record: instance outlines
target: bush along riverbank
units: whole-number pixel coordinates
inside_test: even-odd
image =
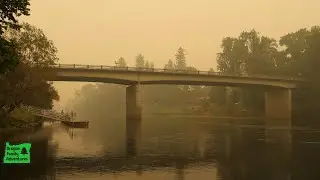
[[[28,131],[32,131],[42,127],[43,121],[44,120],[40,117],[35,116],[21,110],[17,108],[18,109],[16,109],[10,113],[6,119],[2,119],[2,125],[0,128],[0,139],[2,139],[5,137],[9,137],[16,134]]]

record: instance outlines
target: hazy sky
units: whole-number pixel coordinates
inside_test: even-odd
[[[216,54],[220,49],[220,44],[223,37],[230,36],[238,36],[241,31],[254,28],[264,35],[278,38],[285,33],[320,24],[320,15],[316,12],[320,6],[320,1],[314,0],[226,0],[163,0],[159,1],[145,0],[31,0],[31,16],[22,19],[42,29],[49,38],[53,40],[59,52],[60,63],[95,64],[113,65],[115,61],[122,55],[129,65],[133,66],[135,57],[138,53],[142,53],[146,60],[153,61],[156,67],[162,68],[169,58],[173,58],[175,52],[181,46],[187,50],[187,62],[201,70],[207,70],[211,67],[215,68],[216,64],[215,60]],[[79,87],[80,83],[56,83],[63,102],[73,94],[70,88]]]

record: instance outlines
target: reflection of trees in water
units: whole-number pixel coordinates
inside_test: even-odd
[[[259,140],[261,138],[261,134],[265,131],[262,129],[242,129],[237,128],[233,129],[225,130],[225,134],[221,133],[220,136],[229,136],[231,142],[228,146],[226,141],[218,142],[220,149],[218,149],[217,155],[218,165],[219,163],[218,173],[221,179],[226,180],[232,179],[255,180],[257,179],[262,180],[274,180],[270,176],[271,171],[267,161],[268,159],[268,154],[266,150],[267,146],[264,142]],[[223,137],[219,139],[224,139]]]
[[[125,142],[126,124],[125,114],[126,100],[126,86],[105,84],[91,84],[83,87],[77,94],[74,100],[70,101],[69,109],[72,109],[77,112],[77,117],[82,120],[90,121],[90,129],[85,134],[85,138],[88,142],[91,139],[98,139],[103,145],[106,152],[110,152],[114,151],[123,152]],[[147,114],[150,112],[156,112],[175,111],[183,109],[183,106],[188,105],[187,101],[191,99],[196,99],[200,96],[203,96],[207,94],[208,89],[204,88],[197,88],[197,91],[182,91],[174,85],[155,85],[153,86],[142,86],[141,90],[142,94],[143,108],[143,113]],[[164,124],[161,128],[151,124],[158,124],[164,121],[163,117],[156,119],[142,119],[143,126],[142,131],[143,139],[145,138],[144,134],[148,134],[148,131],[155,131],[159,133],[172,124],[168,125]],[[173,128],[179,130],[179,125],[173,125]]]
[[[172,138],[179,139],[179,136],[171,137],[173,151],[177,153],[170,155],[168,153],[170,149],[166,152],[155,155],[143,153],[137,157],[117,157],[111,158],[107,155],[101,158],[56,159],[57,165],[53,160],[54,156],[48,143],[48,139],[33,142],[31,153],[32,161],[32,165],[16,166],[1,166],[1,179],[17,179],[21,180],[29,178],[40,179],[40,177],[45,175],[50,176],[54,179],[55,170],[54,166],[58,166],[60,172],[69,171],[68,166],[77,167],[89,172],[103,172],[112,173],[126,171],[135,171],[140,175],[150,170],[155,167],[170,167],[176,169],[176,179],[185,179],[185,169],[193,165],[198,166],[205,166],[216,161],[218,165],[218,174],[222,180],[232,180],[236,179],[243,180],[279,180],[288,179],[290,174],[292,180],[309,179],[318,179],[319,175],[318,166],[320,158],[319,152],[320,148],[319,144],[301,143],[301,141],[310,140],[310,137],[316,138],[318,136],[314,134],[298,132],[294,134],[293,149],[291,154],[288,150],[291,146],[287,147],[286,142],[274,141],[267,142],[263,141],[265,130],[261,129],[230,127],[215,127],[211,126],[200,133],[195,132],[190,134],[194,139],[181,144],[175,142]],[[185,148],[185,155],[176,147],[187,145],[204,146],[204,156],[200,155],[199,148]],[[154,146],[156,152],[162,148],[166,149],[168,144],[168,140],[163,136],[158,139],[160,147]],[[189,138],[182,134],[180,137]],[[167,129],[166,133],[171,132]],[[156,137],[156,133],[152,135]]]
[[[316,131],[294,131],[293,134],[293,144],[292,155],[293,157],[291,162],[292,164],[292,180],[308,179],[313,180],[318,180],[320,176],[320,170],[319,172],[320,162],[320,133],[317,129]]]
[[[319,168],[320,157],[319,153],[320,147],[319,143],[305,143],[313,137],[313,142],[320,142],[320,133],[313,133],[300,131],[293,133],[293,143],[289,144],[289,139],[268,139],[271,141],[262,141],[266,137],[261,138],[261,134],[263,134],[265,130],[261,129],[241,129],[241,131],[233,129],[223,132],[221,129],[217,136],[216,141],[217,147],[218,175],[221,180],[232,180],[236,179],[243,180],[278,180],[289,179],[293,180],[310,179],[319,179],[320,175]],[[227,146],[226,136],[230,136],[232,140],[231,145]],[[286,137],[289,132],[285,130],[281,136]],[[277,131],[275,135],[279,135],[279,131]]]
[[[208,149],[212,147],[209,142],[211,137],[210,132],[211,132],[210,127],[213,125],[207,124],[196,124],[199,120],[195,118],[174,118],[159,116],[155,116],[147,118],[141,120],[141,142],[140,147],[143,153],[168,153],[180,155],[186,153],[201,154],[200,152],[196,152],[204,146]],[[106,118],[104,123],[98,128],[90,126],[90,128],[84,132],[84,136],[83,137],[84,141],[94,141],[100,143],[104,148],[106,153],[118,154],[119,155],[125,153],[126,135],[126,128],[133,130],[138,128],[134,128],[132,123],[126,123],[126,119],[118,118]],[[139,134],[137,132],[130,135],[132,137]]]

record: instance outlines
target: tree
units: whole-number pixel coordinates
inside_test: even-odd
[[[236,75],[247,74],[270,74],[276,65],[276,60],[275,58],[278,52],[277,49],[278,45],[276,41],[268,37],[262,36],[254,30],[247,32],[242,32],[238,38],[234,38],[228,37],[223,39],[221,47],[223,51],[217,55],[218,70],[225,73],[230,74]]]
[[[318,86],[319,81],[320,82],[319,78],[320,72],[319,74],[320,61],[319,56],[320,58],[320,27],[312,27],[311,30],[310,34],[306,37],[306,41],[308,45],[305,49],[303,57],[304,63],[302,66],[303,69],[302,72],[303,77],[311,81],[313,84]]]
[[[298,117],[299,122],[294,119],[294,123],[298,125],[307,125],[315,127],[320,125],[319,120],[319,112],[320,104],[319,106],[320,96],[320,82],[318,78],[320,74],[319,71],[320,63],[319,59],[320,55],[320,31],[318,26],[314,26],[309,30],[305,29],[301,29],[296,32],[287,34],[281,38],[281,43],[286,47],[284,51],[286,55],[286,66],[288,66],[291,71],[291,74],[294,75],[301,74],[302,78],[306,79],[308,82],[301,85],[299,89],[295,90],[293,94],[293,107],[294,117]],[[307,116],[308,117],[307,121],[302,121],[300,120]]]
[[[150,68],[149,62],[147,60],[145,63],[145,67],[148,68]]]
[[[186,69],[187,64],[186,63],[186,59],[185,55],[186,57],[185,49],[184,49],[181,47],[180,47],[175,55],[176,64],[175,65],[177,69],[182,70]]]
[[[5,32],[4,35],[7,39],[14,41],[21,56],[20,57],[22,62],[26,63],[32,67],[39,67],[37,68],[45,67],[49,67],[54,65],[58,61],[57,52],[57,48],[54,46],[53,41],[49,40],[41,29],[38,28],[27,23],[22,23],[21,27],[22,27],[21,31],[16,31],[18,30],[11,29]]]
[[[298,75],[302,73],[301,71],[305,68],[300,67],[307,64],[305,60],[305,56],[304,56],[309,45],[307,41],[308,36],[309,37],[313,37],[309,35],[311,35],[320,31],[320,27],[318,26],[314,26],[309,30],[305,28],[292,33],[289,33],[285,35],[280,38],[279,44],[284,47],[284,50],[280,52],[282,53],[283,57],[281,64],[281,69],[282,73],[286,73],[285,75],[297,76]]]
[[[121,56],[118,60],[117,62],[116,60],[116,66],[119,67],[127,67],[127,64],[124,58],[122,57]]]
[[[246,74],[271,74],[276,65],[276,59],[275,59],[277,52],[278,45],[276,41],[276,40],[273,39],[265,36],[261,36],[259,33],[254,30],[249,31],[251,32],[245,32],[241,33],[239,39],[243,47],[241,48],[245,50],[244,59],[242,59],[244,66],[244,70]]]
[[[19,55],[16,46],[13,41],[4,39],[4,38],[0,36],[0,76],[5,74],[8,72],[13,70],[19,62]]]
[[[1,1],[0,2],[0,75],[3,74],[7,73],[9,71],[13,70],[19,62],[18,56],[15,45],[11,40],[4,39],[2,36],[3,32],[8,28],[12,28],[18,30],[20,27],[16,18],[22,15],[24,15],[28,16],[29,14],[30,9],[27,7],[30,5],[29,0],[3,0]]]
[[[47,80],[52,74],[46,69],[58,61],[57,54],[56,56],[57,51],[52,42],[44,35],[43,31],[24,22],[22,25],[23,30],[21,31],[10,29],[4,33],[6,39],[11,39],[16,45],[19,56],[20,62],[15,69],[0,78],[0,110],[2,115],[6,115],[22,103],[37,106],[44,108],[51,108],[53,104],[53,100],[58,100],[59,98],[58,94],[52,85],[52,82],[47,82]]]
[[[154,63],[152,62],[150,62],[150,68],[154,68]]]
[[[228,74],[234,74],[234,75],[242,73],[241,64],[242,63],[241,58],[245,53],[244,48],[240,41],[235,38],[227,37],[222,40],[221,49],[222,47],[222,52],[217,54],[217,69],[221,72]]]
[[[277,48],[278,46],[277,42],[273,39],[265,36],[261,36],[259,33],[254,30],[247,32],[242,32],[239,37],[235,38],[229,37],[223,39],[221,47],[223,51],[217,55],[218,70],[222,72],[227,74],[238,75],[250,75],[259,74],[272,75],[276,71],[277,59],[276,59],[279,55]],[[264,111],[264,91],[261,89],[244,89],[240,90],[238,89],[232,88],[232,96],[244,103],[244,106],[254,108],[255,110]]]
[[[27,7],[30,5],[29,0],[1,0],[0,3],[0,36],[7,28],[18,29],[20,28],[20,24],[19,26],[18,21],[16,18],[22,15],[28,16],[29,14],[30,9]]]
[[[138,54],[136,57],[136,67],[139,68],[143,68],[145,66],[145,62],[144,57],[142,54]]]
[[[167,69],[174,69],[174,65],[172,60],[170,58],[167,64],[165,64],[164,68]]]

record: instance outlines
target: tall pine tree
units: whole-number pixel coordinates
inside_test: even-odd
[[[185,55],[186,57],[185,49],[184,49],[181,47],[180,47],[175,55],[176,65],[175,63],[176,69],[183,70],[187,69],[186,68],[186,59]]]

